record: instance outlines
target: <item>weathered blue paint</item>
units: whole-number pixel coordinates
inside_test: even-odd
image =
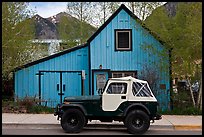
[[[134,18],[126,7],[121,6],[99,30],[87,40],[87,46],[72,51],[65,54],[60,54],[60,56],[52,56],[49,60],[44,60],[38,63],[32,63],[25,68],[15,72],[15,92],[18,97],[33,96],[39,96],[39,76],[35,75],[40,71],[46,70],[51,71],[78,71],[85,70],[86,74],[85,84],[84,82],[85,95],[97,95],[96,86],[96,75],[102,73],[106,75],[106,79],[111,76],[111,71],[132,71],[137,72],[137,78],[143,78],[143,71],[150,71],[151,69],[156,70],[159,77],[156,90],[154,92],[162,109],[168,109],[170,100],[170,87],[169,64],[169,56],[168,52],[160,42],[151,34]],[[43,72],[44,75],[41,76],[41,95],[43,100],[50,100],[54,102],[53,104],[48,104],[48,106],[53,106],[60,101],[57,88],[57,84],[60,84],[60,73]],[[73,96],[71,95],[81,96],[81,76],[76,73],[62,73],[62,89],[65,83],[65,90],[63,90],[64,96]],[[132,29],[132,51],[115,51],[115,39],[114,30],[117,29]],[[159,56],[159,51],[166,51],[166,56]],[[167,89],[160,89],[160,84],[165,84]],[[102,64],[102,69],[98,67]],[[153,48],[145,48],[149,46]]]
[[[36,75],[40,71],[70,71],[78,71],[85,70],[86,76],[84,83],[85,95],[89,95],[89,88],[88,83],[89,79],[88,62],[88,47],[86,47],[74,51],[67,54],[62,55],[58,57],[47,60],[20,70],[15,72],[15,93],[18,98],[23,98],[27,96],[32,97],[39,97],[39,77],[40,76]],[[55,106],[57,102],[58,104],[60,100],[60,96],[58,94],[57,88],[57,84],[60,84],[60,74],[55,72],[43,72],[43,74],[41,77],[41,99],[49,101],[48,102],[48,106],[56,107]],[[62,73],[62,85],[66,84],[65,85],[65,87],[64,96],[80,95],[81,95],[81,75],[77,75],[80,73]]]
[[[167,91],[170,89],[169,82],[168,58],[165,60],[154,53],[151,53],[150,49],[145,50],[145,46],[151,44],[158,51],[165,50],[163,46],[146,30],[124,10],[121,10],[118,14],[90,43],[91,68],[92,69],[98,69],[100,64],[102,64],[103,69],[110,69],[110,71],[138,71],[138,78],[142,77],[141,71],[145,69],[145,65],[150,66],[154,66],[158,71],[161,79],[158,84],[166,84],[166,90],[159,90],[157,98],[161,105],[164,110],[168,107],[168,103],[170,99]],[[132,51],[115,51],[115,45],[114,30],[116,29],[132,29]],[[166,72],[160,71],[158,67],[157,68],[153,62],[161,63],[162,60],[166,61],[167,65],[165,70]],[[94,81],[94,89],[93,89],[96,94],[95,87],[95,79]],[[166,56],[168,57],[168,53]]]

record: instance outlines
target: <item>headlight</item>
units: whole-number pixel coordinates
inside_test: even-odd
[[[70,104],[70,102],[63,102],[63,104]]]

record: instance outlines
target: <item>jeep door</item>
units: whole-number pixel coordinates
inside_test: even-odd
[[[103,91],[102,100],[102,109],[105,111],[113,111],[117,110],[117,109],[120,105],[122,103],[128,100],[128,92],[129,84],[127,84],[131,81],[117,81],[113,82],[114,81],[107,83],[107,88],[106,86],[104,93]]]

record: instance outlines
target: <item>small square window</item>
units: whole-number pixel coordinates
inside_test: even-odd
[[[116,30],[115,31],[115,50],[118,51],[131,51],[132,49],[132,30],[128,29],[122,30],[118,29]]]

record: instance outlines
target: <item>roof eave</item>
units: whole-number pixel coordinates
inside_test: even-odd
[[[79,45],[74,47],[60,52],[46,57],[40,59],[29,63],[23,65],[15,68],[11,71],[14,72],[21,70],[30,66],[35,65],[44,61],[46,61],[53,58],[60,56],[73,51],[86,47],[88,45],[86,42],[85,44]]]

